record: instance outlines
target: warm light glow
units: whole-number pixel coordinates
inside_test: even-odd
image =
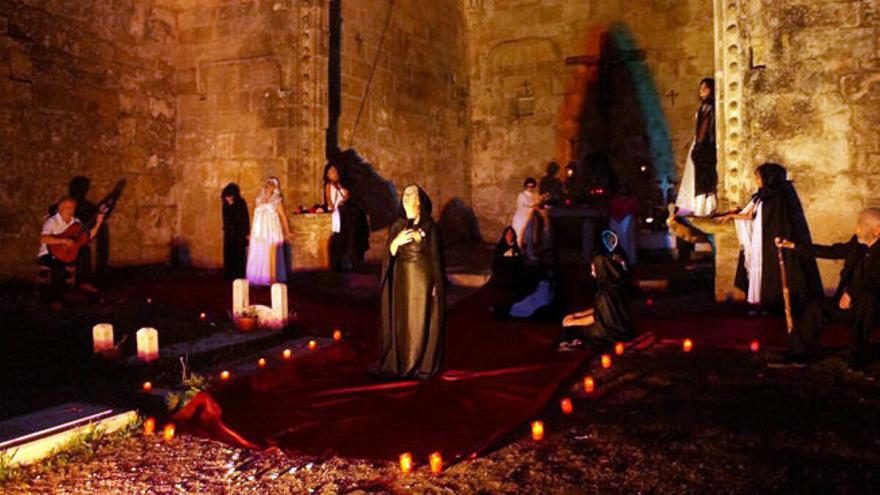
[[[146,362],[150,362],[158,359],[159,355],[158,331],[154,328],[145,327],[140,329],[136,332],[137,352],[138,360]]]
[[[289,349],[284,349],[283,353],[282,354],[284,359],[286,360],[290,360],[292,357],[292,351]]]
[[[267,363],[265,358],[260,358],[257,363],[258,365],[258,367],[263,368],[265,367]]]
[[[643,172],[647,171],[647,166],[644,165],[640,167],[640,171]]]
[[[286,325],[289,311],[288,308],[288,289],[286,284],[276,283],[271,285],[271,298],[272,318],[271,327],[277,329],[283,328]]]
[[[342,338],[342,334],[341,330],[337,329],[333,331],[333,340],[336,341],[340,341]]]
[[[682,348],[684,352],[689,352],[693,349],[693,345],[694,345],[692,340],[688,338],[686,338],[682,343]]]
[[[165,425],[163,432],[163,439],[166,441],[170,441],[174,439],[175,433],[175,426],[172,422]]]
[[[149,298],[146,298],[146,303],[148,304],[152,304],[153,301],[151,297],[147,297]]]
[[[625,347],[623,343],[617,342],[619,343],[616,343],[614,348],[615,354],[619,356],[624,354],[625,350]]]
[[[142,386],[142,390],[146,392],[148,392],[152,390],[153,386],[151,382],[149,381],[145,381]]]
[[[654,300],[652,298],[648,298],[646,301],[646,303],[648,306],[652,306],[654,304]]]
[[[429,455],[429,460],[430,464],[431,472],[435,474],[442,472],[443,466],[443,461],[440,452],[435,452]]]
[[[153,435],[155,431],[156,422],[153,417],[147,417],[144,421],[143,426],[145,435]]]
[[[612,361],[611,356],[607,354],[603,354],[601,357],[601,363],[602,367],[607,369],[611,367],[612,365]]]
[[[756,353],[760,351],[760,344],[759,340],[755,339],[756,340],[752,340],[750,344],[750,348],[751,352]]]
[[[566,397],[561,400],[560,405],[562,412],[567,415],[572,413],[573,411],[573,405],[571,399],[567,397]]]
[[[317,348],[317,342],[313,340],[310,340],[308,343],[308,348],[311,350],[313,350]]]
[[[249,304],[249,282],[245,279],[237,279],[233,281],[233,315],[236,317],[240,316],[243,311]]]
[[[646,223],[650,224],[653,223],[654,220],[653,217],[648,217],[645,219]]]
[[[93,352],[96,353],[112,350],[114,346],[114,334],[112,324],[102,323],[93,326]]]
[[[220,376],[221,380],[225,381],[229,379],[230,377],[230,372],[226,370],[223,370],[220,374]]]
[[[541,441],[544,437],[544,426],[542,421],[535,421],[531,423],[531,435],[533,440],[537,441]]]
[[[407,452],[399,455],[399,460],[401,472],[405,474],[411,472],[413,467],[413,461],[411,453]]]
[[[206,320],[206,313],[202,312],[199,316],[200,320]]]
[[[593,378],[594,377],[588,376],[583,379],[583,383],[584,391],[589,394],[593,393],[595,390],[595,382]]]

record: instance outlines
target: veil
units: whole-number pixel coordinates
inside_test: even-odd
[[[269,204],[276,206],[283,201],[279,179],[275,177],[270,177],[264,182],[259,195],[257,198],[257,204]],[[275,187],[271,195],[267,195],[265,188],[265,185],[270,182],[273,183]]]

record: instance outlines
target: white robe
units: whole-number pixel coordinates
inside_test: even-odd
[[[762,238],[762,202],[758,199],[754,199],[739,213],[744,214],[753,214],[753,220],[741,219],[736,219],[735,223],[737,234],[744,256],[744,265],[748,274],[748,282],[747,301],[752,304],[760,303],[763,249]]]
[[[694,145],[693,142],[688,150],[686,162],[676,201],[676,205],[680,210],[679,214],[685,216],[692,215],[698,217],[703,217],[711,215],[715,210],[717,206],[717,198],[715,193],[707,194],[703,194],[695,196],[695,177],[694,164],[691,157]]]
[[[535,194],[527,190],[525,190],[518,194],[516,209],[511,222],[511,225],[516,233],[518,242],[522,246],[525,244],[524,235],[526,227],[531,217],[535,203]]]

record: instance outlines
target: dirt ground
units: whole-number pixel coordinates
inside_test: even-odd
[[[659,344],[618,357],[610,370],[599,370],[595,361],[584,372],[596,377],[597,392],[586,396],[577,385],[567,392],[574,400],[574,414],[563,416],[555,400],[543,415],[548,435],[541,443],[529,439],[526,425],[488,455],[449,467],[440,475],[430,474],[425,461],[417,459],[416,472],[403,475],[394,463],[343,460],[291,458],[278,451],[253,452],[182,434],[169,443],[137,433],[101,441],[91,450],[48,468],[37,466],[10,473],[12,478],[0,484],[0,494],[104,494],[141,493],[270,494],[401,493],[454,494],[718,493],[880,493],[880,388],[873,379],[846,371],[843,360],[833,356],[806,370],[767,370],[765,354],[742,350],[698,348],[685,355],[677,345]]]

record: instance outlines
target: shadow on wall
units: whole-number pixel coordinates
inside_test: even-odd
[[[370,217],[370,228],[374,231],[387,228],[399,218],[399,203],[397,191],[393,183],[386,180],[376,172],[374,168],[367,162],[353,149],[347,149],[340,152],[329,161],[339,169],[343,184],[351,193],[351,202],[357,204]]]
[[[479,244],[483,240],[476,215],[472,208],[465,204],[462,199],[456,197],[449,201],[444,207],[440,215],[438,223],[445,247],[446,246],[462,245],[462,246]]]
[[[585,37],[585,53],[591,54],[575,62],[577,69],[567,84],[566,95],[558,121],[557,147],[561,156],[572,157],[582,169],[588,181],[599,187],[616,187],[625,182],[637,197],[660,201],[657,181],[676,179],[676,170],[668,126],[653,78],[633,35],[623,23],[616,23],[609,26],[597,25]],[[606,166],[596,165],[607,161]],[[606,160],[595,160],[602,156]]]

